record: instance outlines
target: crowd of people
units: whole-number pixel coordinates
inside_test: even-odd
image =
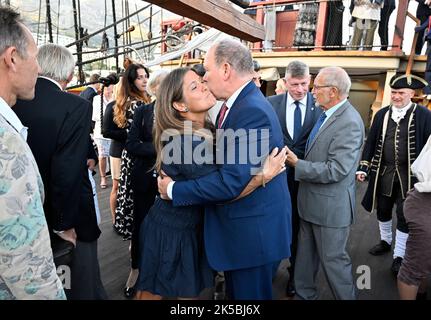
[[[324,67],[312,80],[308,66],[299,60],[289,63],[276,95],[266,98],[260,90],[259,66],[246,46],[237,40],[224,39],[213,44],[206,54],[203,65],[151,72],[142,64],[130,63],[118,84],[91,85],[79,96],[63,91],[73,76],[75,61],[67,48],[52,43],[37,47],[28,29],[14,10],[0,5],[0,192],[0,299],[107,299],[97,257],[100,217],[94,176],[98,165],[101,189],[108,187],[107,172],[112,178],[110,206],[113,229],[126,240],[130,240],[130,274],[124,285],[124,295],[143,300],[176,299],[197,299],[204,289],[213,287],[216,275],[224,278],[226,298],[234,300],[273,300],[272,282],[281,260],[289,259],[287,297],[311,300],[319,297],[316,275],[320,265],[335,299],[357,299],[357,291],[353,277],[351,259],[346,249],[350,228],[355,219],[356,183],[368,180],[368,188],[362,204],[369,212],[376,209],[381,241],[369,251],[373,255],[382,255],[392,250],[392,208],[396,205],[397,225],[393,261],[390,269],[397,278],[401,299],[424,298],[431,269],[431,256],[427,246],[431,236],[430,209],[431,111],[411,101],[416,91],[428,83],[415,75],[396,75],[391,81],[391,104],[377,112],[365,143],[365,129],[361,117],[349,100],[351,81],[347,71],[337,66]],[[60,281],[58,270],[70,269],[70,282]],[[95,74],[90,81],[98,82]]]

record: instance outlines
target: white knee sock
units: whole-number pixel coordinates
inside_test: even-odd
[[[135,285],[139,275],[139,269],[131,269],[129,276],[126,283],[126,287],[128,287],[130,288],[134,286]]]
[[[404,258],[406,246],[406,244],[408,237],[408,233],[406,233],[402,232],[397,229],[396,231],[396,235],[394,253],[393,258],[399,257]]]
[[[383,240],[389,244],[390,246],[392,242],[392,220],[388,220],[390,221],[384,222],[379,221],[379,225],[380,233],[381,240]]]

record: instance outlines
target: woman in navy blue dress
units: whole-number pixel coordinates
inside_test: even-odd
[[[138,299],[159,299],[163,297],[196,298],[204,288],[213,287],[214,274],[206,259],[203,241],[203,228],[204,206],[173,207],[172,202],[157,197],[153,206],[141,225],[140,236],[141,253],[140,257],[139,278],[136,286]],[[179,68],[171,72],[161,84],[155,108],[154,142],[157,153],[156,169],[161,175],[166,174],[176,181],[194,179],[207,174],[218,168],[213,162],[213,144],[214,128],[207,115],[207,111],[217,102],[201,79],[191,68]],[[263,174],[255,175],[239,197],[245,196],[283,171],[286,154],[284,149],[279,154],[276,148],[264,163]]]

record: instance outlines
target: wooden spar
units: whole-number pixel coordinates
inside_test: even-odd
[[[90,38],[95,35],[100,33],[108,29],[117,25],[126,19],[130,18],[131,17],[148,8],[151,5],[148,5],[144,7],[126,17],[123,18],[107,26],[81,38],[78,40],[72,43],[67,44],[66,47],[70,47],[74,45],[78,42],[82,42]],[[111,0],[115,3],[115,0]]]
[[[168,10],[179,15],[184,16],[208,26],[213,27],[223,32],[251,42],[257,42],[265,39],[265,30],[264,26],[258,23],[250,17],[234,9],[230,3],[218,0],[145,0],[146,2],[151,3]]]
[[[395,29],[392,44],[392,51],[402,51],[402,47],[404,36],[404,31],[406,19],[406,13],[408,8],[409,2],[409,0],[399,0],[398,7]]]
[[[411,50],[408,61],[405,74],[410,74],[413,64],[415,54],[415,50],[416,44],[418,38],[418,34],[419,33],[415,32],[411,48]],[[413,15],[409,12],[407,12],[407,16],[411,18],[416,24],[416,26],[420,26],[420,20]]]
[[[78,75],[78,82],[82,84],[83,83],[85,82],[85,76],[83,72],[82,65],[82,42],[78,42],[76,43],[77,51],[77,55]],[[72,0],[73,10],[74,19],[75,39],[77,40],[80,38],[78,24],[77,15],[77,11],[76,0]]]
[[[50,0],[46,0],[46,12],[48,28],[49,40],[50,43],[53,43],[52,23],[51,16],[51,11]]]
[[[113,18],[114,36],[114,41],[115,47],[114,52],[115,56],[116,68],[116,72],[119,73],[120,71],[119,67],[118,52],[118,35],[117,26],[116,17],[115,0],[112,0],[112,6]]]

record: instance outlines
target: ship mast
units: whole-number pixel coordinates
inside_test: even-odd
[[[51,11],[50,0],[46,0],[46,12],[48,28],[49,40],[50,43],[53,43],[52,23],[51,16]]]
[[[114,41],[115,47],[114,52],[115,56],[116,68],[116,72],[119,73],[120,71],[119,67],[118,50],[118,33],[117,28],[116,17],[115,0],[112,0],[112,5],[113,19],[114,37]]]
[[[76,44],[77,51],[77,55],[78,75],[78,82],[80,83],[84,83],[85,81],[85,76],[83,72],[82,61],[82,52],[83,42],[77,40],[81,39],[80,38],[80,35],[78,23],[77,12],[76,0],[72,0],[73,8],[74,21],[75,37],[76,41],[78,41]]]

